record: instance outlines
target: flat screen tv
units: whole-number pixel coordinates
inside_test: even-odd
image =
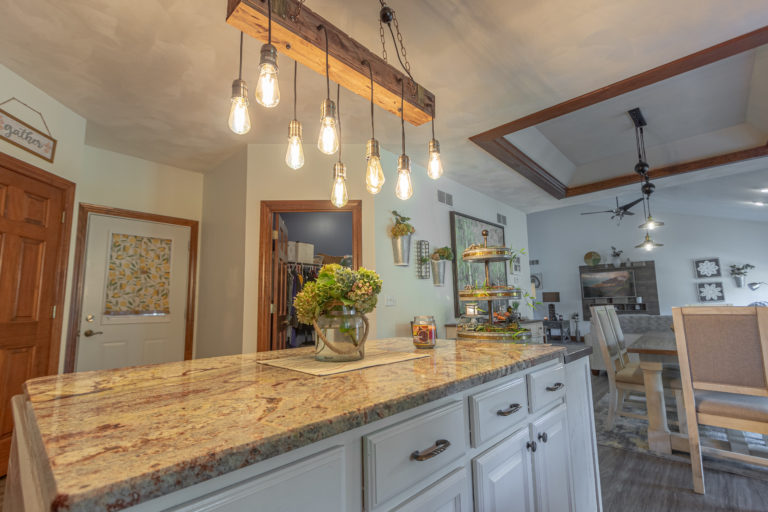
[[[610,270],[612,271],[590,272],[585,272],[580,275],[583,298],[631,297],[636,296],[634,277],[634,273],[630,270]]]

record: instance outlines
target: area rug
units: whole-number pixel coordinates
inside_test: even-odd
[[[597,442],[601,445],[642,453],[666,459],[689,464],[690,460],[688,453],[676,452],[669,454],[660,454],[649,449],[647,438],[647,421],[621,416],[617,416],[612,429],[606,427],[609,405],[609,395],[604,395],[595,406],[595,418]],[[768,481],[768,468],[743,463],[735,461],[711,458],[704,456],[704,469],[711,469]],[[727,441],[727,429],[705,426],[700,426],[700,437],[716,440]],[[766,443],[763,435],[751,433],[743,433],[749,448],[766,449]],[[667,400],[667,414],[670,431],[677,431],[677,415],[670,402],[674,405],[674,400]],[[625,406],[625,410],[638,413],[646,414],[642,403],[636,407],[633,405]]]

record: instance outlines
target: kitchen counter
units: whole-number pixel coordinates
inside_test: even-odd
[[[41,489],[44,501],[52,503],[51,510],[119,510],[238,469],[441,398],[564,356],[566,349],[556,346],[440,341],[429,357],[323,377],[318,377],[260,364],[260,360],[313,351],[309,348],[195,360],[158,365],[45,377],[27,381],[24,395],[15,399],[16,412],[24,415],[26,441],[44,454],[37,467],[48,484]],[[389,350],[415,350],[409,337],[369,341],[367,347]]]
[[[566,349],[564,356],[564,363],[567,364],[582,358],[590,356],[593,352],[593,346],[580,342],[571,342],[569,343],[548,343],[547,346],[562,347]]]

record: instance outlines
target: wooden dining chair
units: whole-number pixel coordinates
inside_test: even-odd
[[[645,397],[645,390],[643,373],[639,363],[630,361],[623,339],[618,321],[614,306],[591,306],[592,328],[595,334],[602,353],[609,381],[609,409],[607,423],[607,428],[613,428],[616,415],[647,420],[647,414],[632,413],[624,410],[626,401],[640,403],[646,400],[634,399],[633,394]],[[664,368],[662,375],[663,387],[676,391],[682,390],[678,371],[671,368]],[[682,395],[678,398],[682,402]]]
[[[702,453],[768,467],[768,459],[742,452],[737,452],[701,445],[698,425],[706,425],[767,435],[768,429],[768,308],[760,307],[694,307],[672,308],[674,325],[682,378],[684,400],[686,405],[693,484],[695,492],[705,494],[702,460]]]

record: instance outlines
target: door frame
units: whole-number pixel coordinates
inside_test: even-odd
[[[98,214],[135,220],[141,220],[190,227],[190,243],[186,308],[184,356],[184,360],[192,359],[194,337],[198,248],[198,241],[199,221],[85,203],[79,203],[74,262],[74,270],[68,333],[66,347],[64,367],[64,373],[71,373],[75,371],[76,358],[79,339],[79,326],[82,309],[84,287],[88,221],[91,214]]]
[[[66,179],[2,152],[0,152],[0,166],[24,176],[44,183],[62,191],[63,199],[62,205],[64,216],[61,223],[60,244],[56,266],[54,301],[55,312],[58,312],[53,319],[51,331],[51,340],[48,358],[48,375],[58,373],[60,351],[63,327],[66,281],[68,266],[75,192],[76,184]]]
[[[257,330],[257,352],[270,351],[270,343],[269,298],[272,282],[272,252],[271,248],[273,215],[277,213],[298,212],[302,213],[352,211],[353,241],[353,268],[359,268],[362,263],[362,200],[349,200],[346,206],[339,208],[335,207],[327,200],[274,200],[261,202],[259,245],[259,294],[257,312],[258,323]]]

